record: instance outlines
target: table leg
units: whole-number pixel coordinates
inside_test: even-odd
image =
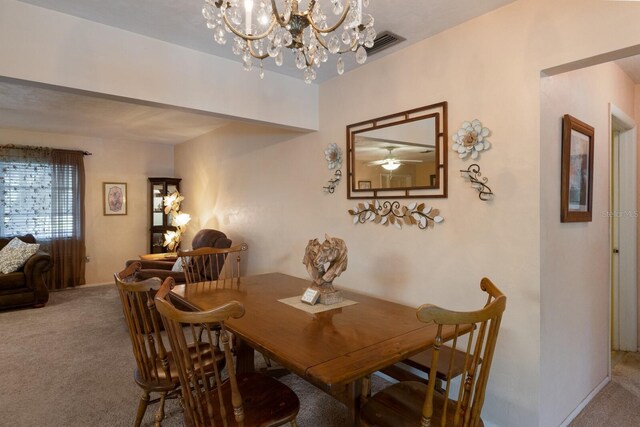
[[[347,403],[349,414],[349,424],[355,427],[357,427],[359,424],[361,401],[362,382],[362,378],[361,378],[347,385]]]
[[[255,372],[254,349],[248,345],[243,341],[237,337],[236,338],[235,346],[236,358],[236,373],[246,373]]]

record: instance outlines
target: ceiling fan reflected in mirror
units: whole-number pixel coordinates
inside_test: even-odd
[[[389,146],[383,148],[389,152],[384,158],[380,160],[371,161],[366,164],[369,166],[380,166],[386,170],[391,171],[398,169],[402,164],[409,163],[422,163],[423,160],[402,159],[393,154],[393,151],[399,147]],[[435,150],[432,148],[426,148],[426,150],[420,153],[429,153]]]

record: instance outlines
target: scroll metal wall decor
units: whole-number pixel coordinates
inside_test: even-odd
[[[439,210],[427,206],[423,203],[412,203],[407,206],[401,206],[400,202],[396,201],[386,201],[381,204],[378,200],[369,202],[359,203],[356,208],[348,211],[353,217],[353,224],[371,222],[383,225],[387,225],[391,224],[397,228],[401,229],[403,225],[416,225],[421,229],[425,229],[431,227],[444,221],[443,217],[439,215]]]
[[[479,193],[478,195],[481,201],[487,201],[493,199],[494,195],[490,187],[487,186],[488,178],[484,177],[480,178],[481,177],[480,166],[477,164],[471,164],[467,170],[460,170],[462,177],[469,179],[471,183],[471,187],[475,188]]]
[[[323,187],[324,191],[330,193],[334,193],[335,189],[339,183],[342,177],[342,174],[340,169],[339,169],[334,172],[334,178],[333,178],[328,181],[328,185]]]

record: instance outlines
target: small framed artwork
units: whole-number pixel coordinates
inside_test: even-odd
[[[371,189],[371,181],[358,181],[358,189]]]
[[[563,118],[562,150],[561,185],[561,222],[592,222],[592,201],[594,138],[594,128],[587,124],[567,114]]]
[[[103,185],[103,215],[127,215],[127,183],[117,183],[105,182]]]

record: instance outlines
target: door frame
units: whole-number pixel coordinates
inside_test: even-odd
[[[620,235],[620,241],[617,245],[620,253],[614,254],[614,221],[616,216],[620,219],[637,219],[637,134],[635,122],[614,104],[609,103],[610,116],[609,131],[611,148],[610,195],[610,206],[612,210],[610,214],[610,285],[611,292],[610,311],[610,332],[609,349],[616,348],[625,351],[638,351],[638,345],[638,303],[637,260],[637,221],[618,221],[620,226],[624,225],[624,230]],[[633,283],[633,286],[619,287],[614,279],[614,269],[617,263],[613,260],[617,255],[619,264],[629,266],[618,274],[625,279],[623,283]],[[619,193],[625,194],[625,198],[620,198],[620,202],[614,200],[614,174],[619,167],[620,173],[625,176],[619,180]],[[618,141],[619,159],[614,159],[614,132],[619,132]]]

